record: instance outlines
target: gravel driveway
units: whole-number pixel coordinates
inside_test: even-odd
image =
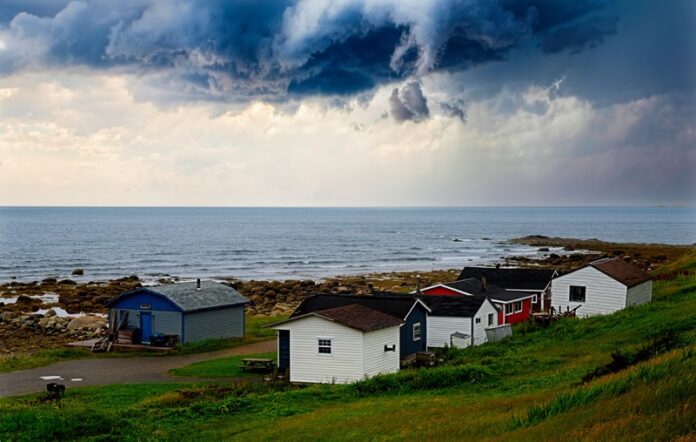
[[[114,358],[101,358],[74,360],[57,363],[37,368],[0,374],[0,397],[12,396],[44,391],[48,382],[58,382],[64,384],[68,388],[82,386],[129,383],[189,381],[193,378],[179,378],[170,376],[166,373],[171,369],[181,367],[195,362],[229,356],[270,352],[277,350],[275,340],[269,340],[214,352],[182,356],[177,356]],[[58,376],[63,380],[42,379],[42,377],[51,377]]]

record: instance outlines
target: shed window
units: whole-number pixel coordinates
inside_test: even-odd
[[[332,339],[320,338],[318,340],[318,353],[321,354],[332,354]]]
[[[508,314],[512,314],[514,312],[512,304],[506,304],[505,307],[505,313]]]
[[[490,326],[494,324],[494,314],[490,313],[492,314],[488,314],[488,326]]]
[[[586,302],[586,287],[582,286],[569,286],[569,302]]]
[[[516,301],[514,304],[514,311],[517,312],[521,312],[522,310],[522,301]]]
[[[413,324],[413,340],[416,341],[420,340],[421,338],[421,323],[419,322]]]
[[[536,304],[538,302],[538,298],[537,295],[534,295],[532,298],[532,303]]]
[[[479,323],[481,323],[481,318],[475,318],[475,322],[478,324]]]

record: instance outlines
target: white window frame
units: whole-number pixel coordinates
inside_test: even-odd
[[[476,317],[475,319],[475,323],[477,324],[481,323],[481,319],[480,317]]]
[[[317,337],[317,354],[321,356],[331,356],[334,354],[333,351],[333,340],[335,340],[331,337]],[[328,348],[331,352],[327,353],[320,352],[320,348]],[[329,345],[321,345],[321,341],[328,341]]]
[[[422,331],[422,327],[420,322],[418,322],[413,324],[412,333],[412,340],[415,341],[420,341],[421,339]],[[418,331],[416,334],[416,329],[418,329]]]
[[[505,315],[511,315],[515,313],[513,304],[509,303],[503,305],[505,305]],[[510,307],[510,311],[508,313],[508,306]]]
[[[517,313],[522,312],[524,307],[522,299],[521,301],[515,301],[513,304],[513,308],[515,313]],[[519,302],[520,309],[519,307],[519,311],[516,306]]]
[[[533,295],[532,299],[532,303],[536,304],[538,302],[538,298],[536,294],[534,295]]]
[[[487,317],[488,325],[489,326],[490,326],[494,325],[495,317],[494,318],[494,313],[489,313]]]

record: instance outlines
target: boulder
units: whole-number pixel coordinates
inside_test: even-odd
[[[17,313],[10,311],[5,311],[7,312],[0,313],[0,322],[8,322],[18,316]]]
[[[100,328],[106,324],[106,319],[98,316],[81,316],[83,317],[78,317],[71,320],[67,327],[68,330],[76,330],[81,329],[92,330],[96,330]]]
[[[17,298],[16,303],[19,304],[31,304],[33,301],[33,299],[28,296],[25,295],[21,295]]]
[[[73,275],[79,276],[84,275],[84,269],[80,268],[75,268],[77,269],[73,269],[71,273]]]

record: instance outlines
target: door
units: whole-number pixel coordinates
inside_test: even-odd
[[[149,344],[150,340],[150,337],[152,333],[152,316],[151,312],[140,312],[141,343]]]
[[[290,362],[290,330],[278,330],[278,367],[281,369],[288,369]]]

